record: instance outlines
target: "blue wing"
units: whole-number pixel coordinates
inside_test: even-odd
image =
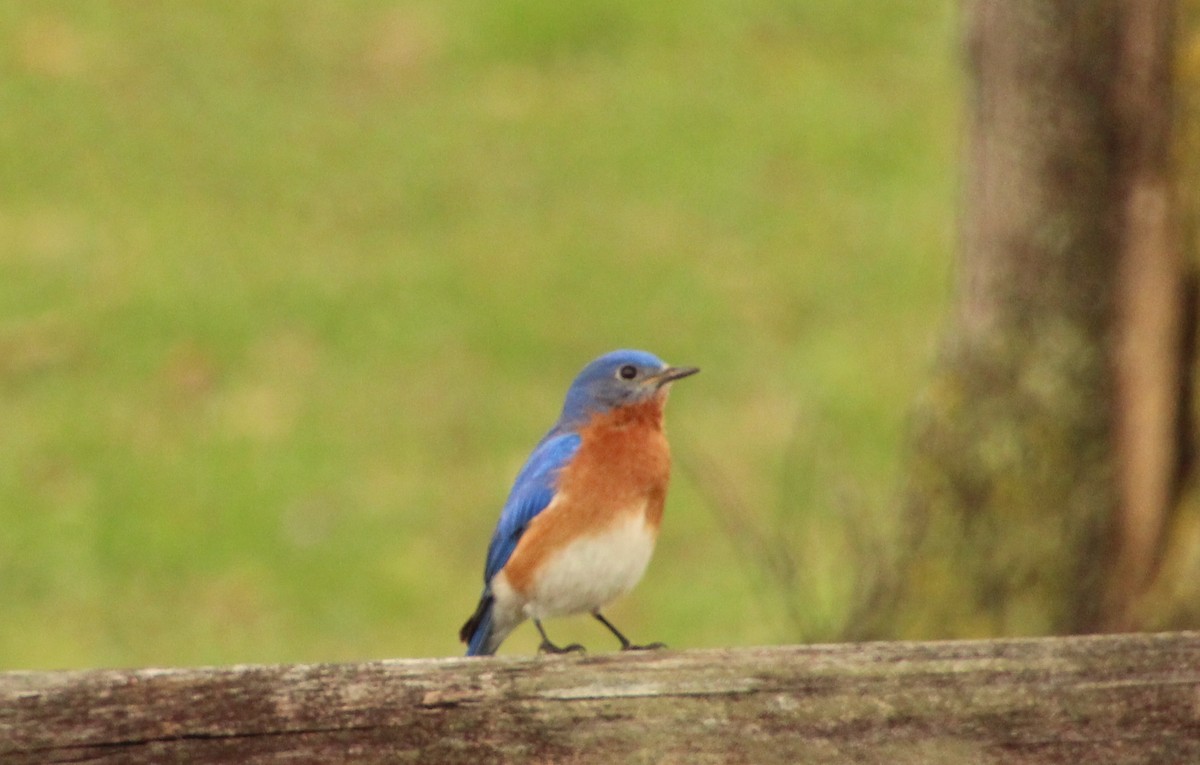
[[[557,426],[540,441],[518,475],[503,509],[488,550],[484,576],[484,587],[477,609],[460,629],[459,638],[468,644],[467,656],[492,654],[514,625],[503,626],[500,634],[494,635],[493,614],[493,597],[490,581],[506,564],[530,521],[553,501],[558,471],[569,461],[579,448],[581,438],[575,433],[558,431]]]
[[[558,471],[572,458],[579,448],[581,439],[578,434],[570,432],[557,432],[552,430],[539,443],[517,476],[503,510],[489,546],[484,575],[485,586],[507,562],[529,522],[553,500]]]

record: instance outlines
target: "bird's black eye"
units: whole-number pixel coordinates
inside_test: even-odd
[[[618,370],[618,374],[621,379],[627,380],[631,380],[637,376],[638,370],[634,365],[624,365]]]

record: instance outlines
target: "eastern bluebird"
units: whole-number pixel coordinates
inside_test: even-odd
[[[623,650],[660,647],[634,645],[600,613],[601,608],[636,585],[649,563],[660,525],[670,473],[670,452],[663,430],[663,409],[671,382],[700,371],[693,367],[673,367],[644,351],[618,350],[600,357],[585,366],[569,387],[559,420],[538,443],[516,478],[489,545],[484,572],[484,587],[477,609],[460,630],[460,639],[468,644],[467,655],[490,655],[521,622],[531,617],[541,636],[540,651],[555,653],[584,650],[578,643],[561,648],[550,641],[541,622],[543,618],[589,612],[617,637]]]

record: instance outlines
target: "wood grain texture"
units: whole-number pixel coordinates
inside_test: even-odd
[[[927,643],[878,643],[569,657],[382,661],[360,664],[0,673],[0,762],[8,764],[75,762],[106,763],[502,762],[609,763],[1200,763],[1200,632],[1112,636]]]

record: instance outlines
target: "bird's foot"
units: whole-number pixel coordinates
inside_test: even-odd
[[[625,651],[646,651],[667,649],[667,644],[660,642],[655,642],[650,644],[638,645],[640,644],[627,643],[623,645],[620,650]]]
[[[601,614],[599,610],[592,611],[592,616],[602,623],[619,641],[621,646],[620,651],[638,651],[663,649],[667,647],[664,643],[658,642],[642,645],[634,644],[606,618]]]
[[[561,647],[552,642],[547,635],[545,630],[539,619],[534,619],[534,624],[538,631],[542,639],[538,649],[539,653],[555,654],[576,653],[586,653],[585,647],[577,643],[570,644],[564,647]]]
[[[573,643],[566,646],[559,646],[547,640],[543,640],[537,649],[539,653],[551,654],[555,655],[571,653],[586,653],[586,648],[582,645],[578,643]]]

